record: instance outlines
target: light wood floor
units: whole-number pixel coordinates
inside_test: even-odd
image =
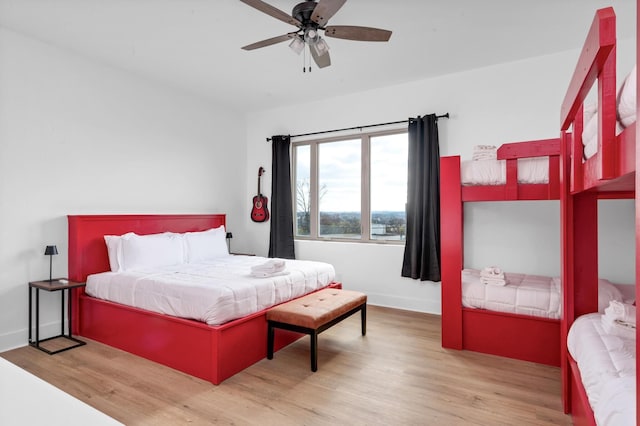
[[[360,315],[353,316],[321,334],[319,340],[318,372],[312,373],[309,367],[308,336],[276,353],[273,360],[263,360],[217,386],[96,342],[51,356],[28,346],[0,354],[3,357],[103,412],[128,425],[234,424],[289,425],[571,425],[570,417],[563,414],[560,397],[560,373],[558,368],[463,351],[443,350],[440,344],[440,316],[369,306],[367,336],[360,336]]]

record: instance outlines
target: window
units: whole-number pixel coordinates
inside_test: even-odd
[[[406,233],[406,213],[408,144],[406,131],[397,131],[302,142],[293,144],[294,177],[295,230],[296,238],[327,240],[377,242],[404,242]]]

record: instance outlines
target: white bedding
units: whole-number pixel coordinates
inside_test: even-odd
[[[321,262],[298,260],[286,260],[286,270],[274,276],[258,278],[251,276],[251,267],[265,262],[269,259],[255,256],[222,256],[204,263],[194,264],[186,264],[120,272],[108,272],[90,275],[87,280],[86,293],[94,297],[169,315],[201,321],[211,325],[218,325],[253,313],[274,305],[300,296],[328,285],[335,277],[335,271],[332,265]]]
[[[473,269],[463,269],[462,274],[462,306],[470,308],[475,308],[554,319],[559,319],[561,315],[561,280],[557,277],[552,277],[505,272],[506,286],[489,285],[480,283],[480,271]],[[626,293],[629,286],[614,284],[605,279],[600,279],[598,285],[598,310],[603,313],[611,300],[623,301],[632,298],[635,294]],[[625,292],[620,290],[624,288]]]
[[[636,69],[635,65],[631,72],[627,75],[618,91],[616,104],[617,122],[616,134],[621,133],[623,129],[636,122]],[[584,110],[584,126],[582,134],[583,147],[583,155],[585,160],[590,158],[597,152],[598,146],[598,117],[596,105],[585,105]]]
[[[466,307],[476,308],[555,319],[560,318],[561,309],[560,286],[560,279],[542,276],[513,273],[505,273],[506,286],[485,285],[480,282],[480,271],[473,269],[463,269],[462,274],[462,304]]]
[[[598,426],[612,426],[635,425],[636,410],[636,358],[635,339],[628,339],[618,335],[607,334],[602,326],[601,314],[595,313],[582,316],[576,319],[569,332],[567,342],[569,352],[578,365],[584,386]]]
[[[485,160],[470,160],[461,162],[461,181],[463,185],[500,185],[506,183],[506,160],[497,160],[487,159]],[[535,158],[518,159],[518,183],[548,183],[549,178],[548,157],[533,157]]]

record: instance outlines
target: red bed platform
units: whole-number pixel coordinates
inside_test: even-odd
[[[90,297],[81,290],[73,294],[74,333],[126,351],[217,384],[267,356],[267,324],[264,311],[217,326],[210,326],[201,322],[173,317]],[[92,215],[68,216],[69,244],[69,278],[75,281],[84,282],[89,274],[108,271],[109,263],[103,235],[119,235],[129,232],[148,234],[168,231],[181,233],[206,230],[225,224],[225,215],[221,214],[205,215]],[[275,349],[280,349],[304,335],[283,330],[276,334]],[[332,287],[341,288],[340,283],[331,283]]]
[[[616,18],[613,8],[597,10],[561,107],[561,139],[562,143],[561,170],[561,240],[563,295],[563,316],[561,320],[562,384],[564,411],[572,414],[575,425],[595,425],[595,421],[577,365],[568,352],[566,342],[569,329],[577,317],[598,310],[598,199],[636,198],[636,271],[638,267],[640,208],[638,201],[636,179],[636,131],[637,121],[616,136]],[[583,113],[585,98],[596,83],[598,95],[598,152],[588,160],[583,161],[582,143]],[[640,276],[636,272],[636,295]],[[640,416],[636,420],[640,425]]]
[[[560,138],[505,144],[498,149],[498,159],[506,160],[507,179],[504,185],[462,186],[460,156],[441,157],[441,255],[442,277],[441,291],[442,309],[442,347],[469,350],[552,365],[560,365],[560,321],[556,320],[462,307],[461,272],[463,268],[463,202],[486,201],[553,200],[559,199],[559,166]],[[542,184],[522,184],[517,181],[517,158],[549,156],[549,182]]]

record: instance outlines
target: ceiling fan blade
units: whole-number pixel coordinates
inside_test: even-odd
[[[310,51],[313,58],[315,62],[319,68],[323,68],[331,65],[331,63],[330,56],[328,51],[323,54],[319,56],[313,47],[310,47]]]
[[[327,21],[345,4],[346,0],[319,0],[311,15],[311,20],[322,26],[326,25]]]
[[[325,35],[329,37],[360,41],[373,41],[386,42],[391,38],[392,31],[377,28],[354,26],[327,26],[325,30]]]
[[[242,2],[262,12],[275,18],[295,26],[302,27],[302,23],[288,14],[275,7],[260,0],[239,0]]]
[[[296,32],[283,35],[267,39],[242,47],[242,49],[247,51],[256,49],[268,46],[282,42],[290,39],[296,36]]]

